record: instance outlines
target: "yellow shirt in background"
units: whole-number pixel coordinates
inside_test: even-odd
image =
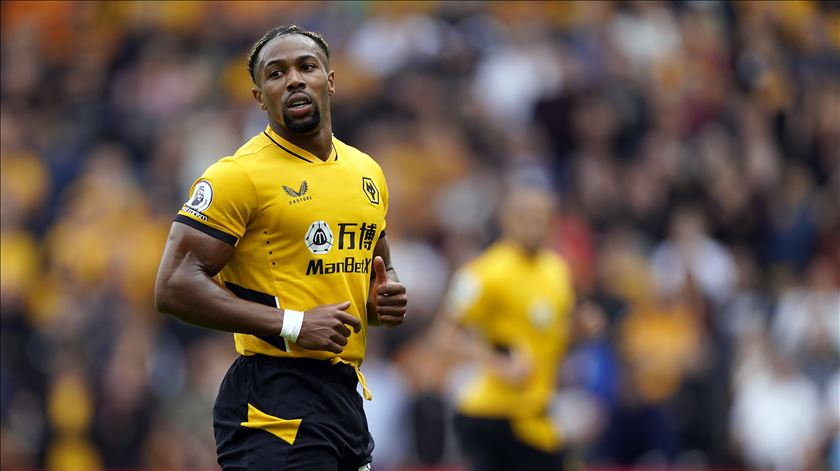
[[[520,384],[511,384],[490,369],[484,367],[459,397],[458,410],[465,415],[486,418],[511,418],[514,432],[525,441],[539,448],[550,450],[559,446],[560,438],[547,421],[547,410],[555,389],[559,367],[568,343],[570,319],[574,296],[570,269],[556,253],[546,250],[531,257],[511,242],[497,242],[456,274],[447,302],[448,311],[459,324],[469,327],[489,343],[498,348],[525,355],[531,363],[531,374]]]

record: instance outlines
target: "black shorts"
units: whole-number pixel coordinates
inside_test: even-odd
[[[356,390],[358,380],[354,368],[341,364],[333,365],[328,361],[297,358],[291,359],[257,355],[239,357],[229,369],[222,383],[214,408],[214,424],[218,461],[224,471],[290,471],[294,470],[357,471],[369,465],[374,444],[368,428],[361,397]]]
[[[454,419],[454,429],[470,471],[559,471],[563,469],[564,461],[562,452],[548,453],[534,448],[520,441],[514,434],[509,420],[503,419],[475,418],[457,413]]]

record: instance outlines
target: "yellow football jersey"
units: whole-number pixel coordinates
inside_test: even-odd
[[[190,197],[176,216],[176,221],[184,223],[235,246],[233,256],[218,276],[221,283],[240,298],[280,308],[305,311],[318,305],[350,301],[348,312],[361,320],[362,330],[350,336],[348,344],[341,354],[305,349],[278,336],[259,336],[234,333],[236,349],[242,355],[262,354],[279,357],[303,357],[347,362],[359,367],[364,357],[367,325],[366,304],[369,293],[373,248],[385,229],[388,195],[384,176],[378,164],[367,155],[333,137],[333,150],[326,162],[285,140],[268,127],[264,132],[252,138],[232,156],[223,158],[210,166],[192,186]]]
[[[465,415],[488,418],[511,418],[514,432],[525,441],[539,448],[549,450],[558,447],[560,437],[547,420],[547,410],[555,388],[559,366],[567,346],[574,296],[570,271],[564,261],[556,254],[547,250],[531,257],[517,246],[507,242],[497,242],[456,274],[447,299],[448,312],[458,323],[472,328],[487,342],[500,349],[527,356],[532,368],[528,377],[520,384],[511,384],[490,369],[483,367],[462,392],[457,409]]]

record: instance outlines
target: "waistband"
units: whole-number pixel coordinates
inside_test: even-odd
[[[356,375],[358,381],[362,387],[364,400],[372,401],[372,395],[369,389],[368,389],[365,376],[362,373],[358,365],[355,364],[342,359],[338,357],[335,357],[329,361],[334,365],[338,366],[339,365],[350,366],[354,371]]]
[[[367,386],[365,378],[358,366],[337,357],[327,360],[322,360],[307,358],[274,357],[259,354],[251,356],[245,356],[239,357],[246,361],[254,361],[264,363],[269,363],[273,366],[278,368],[302,372],[314,376],[323,381],[342,384],[355,389],[358,383],[362,385],[363,397],[367,400],[371,400],[372,396]]]

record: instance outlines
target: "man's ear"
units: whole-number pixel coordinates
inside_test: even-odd
[[[251,90],[254,97],[258,103],[259,103],[262,110],[267,110],[266,106],[262,100],[262,94],[260,89],[256,87],[255,87]]]
[[[330,70],[328,76],[328,91],[330,96],[332,96],[335,92],[334,74],[334,70]]]

